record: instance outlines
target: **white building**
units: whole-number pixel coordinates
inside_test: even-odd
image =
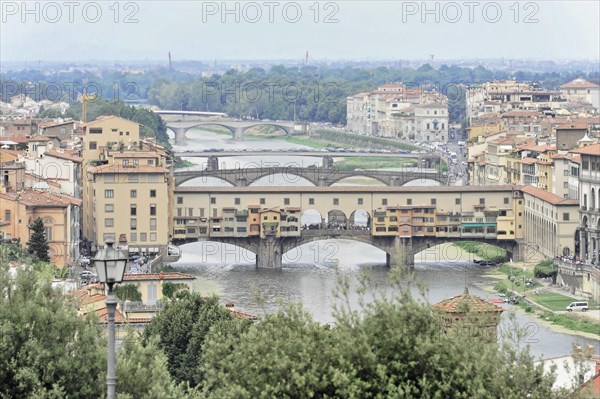
[[[581,78],[577,78],[560,86],[560,90],[563,96],[570,102],[584,102],[592,104],[596,110],[600,109],[600,86],[594,83]]]
[[[43,182],[45,183],[44,188],[51,192],[66,194],[75,198],[82,199],[81,194],[82,158],[76,155],[77,150],[67,150],[56,148],[53,141],[43,136],[37,136],[30,139],[27,152],[20,155],[18,160],[25,163],[26,175],[26,188],[43,188],[38,186]]]

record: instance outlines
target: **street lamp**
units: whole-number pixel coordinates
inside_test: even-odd
[[[115,314],[117,301],[113,291],[114,284],[122,282],[128,258],[128,254],[124,251],[115,249],[112,241],[106,241],[106,247],[99,251],[94,259],[94,265],[95,265],[99,281],[107,285],[108,289],[108,295],[106,301],[107,308],[108,336],[107,383],[107,399],[115,399],[116,395],[116,376],[115,371],[116,367],[115,346]]]

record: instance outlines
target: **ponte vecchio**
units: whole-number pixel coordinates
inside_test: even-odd
[[[179,187],[175,188],[173,239],[175,243],[210,241],[232,244],[255,253],[257,267],[281,268],[284,253],[306,243],[333,238],[353,240],[372,245],[386,252],[388,265],[414,266],[414,255],[422,250],[442,243],[462,240],[483,241],[505,248],[513,260],[518,261],[522,257],[524,205],[522,186],[506,185],[502,186],[375,187],[371,186],[347,187]],[[302,216],[307,212],[320,215],[320,222],[302,223]],[[368,216],[366,223],[358,224],[355,218],[358,213]]]

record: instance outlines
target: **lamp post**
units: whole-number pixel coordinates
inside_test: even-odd
[[[126,251],[114,249],[112,241],[106,241],[106,246],[98,252],[94,260],[95,265],[99,281],[105,284],[108,288],[108,293],[106,301],[107,309],[108,331],[108,347],[107,370],[107,399],[115,399],[116,395],[116,375],[115,338],[115,314],[117,301],[113,291],[114,284],[122,282],[128,258]]]

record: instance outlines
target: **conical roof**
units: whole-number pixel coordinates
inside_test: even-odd
[[[458,295],[441,301],[431,306],[435,309],[448,313],[465,313],[465,309],[468,309],[473,312],[482,313],[499,313],[503,312],[503,308],[475,295],[466,293],[464,294]]]

